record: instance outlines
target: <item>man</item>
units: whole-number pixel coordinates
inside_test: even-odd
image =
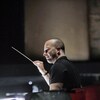
[[[81,87],[80,86],[80,81],[78,71],[77,73],[76,69],[67,58],[65,55],[65,47],[63,42],[59,39],[49,39],[51,40],[47,40],[44,45],[44,51],[43,55],[46,59],[48,63],[53,64],[49,72],[49,73],[45,70],[44,65],[42,61],[33,61],[33,64],[36,65],[39,71],[42,75],[45,80],[49,86],[50,90],[65,90],[69,91],[75,88]]]

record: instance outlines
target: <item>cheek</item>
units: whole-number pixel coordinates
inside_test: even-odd
[[[52,58],[56,58],[57,56],[56,51],[55,50],[51,50],[53,51],[49,52],[49,54]]]

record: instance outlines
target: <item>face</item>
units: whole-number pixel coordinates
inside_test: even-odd
[[[58,56],[58,50],[53,46],[51,42],[47,42],[46,44],[45,42],[44,49],[43,57],[44,55],[48,63],[53,63],[57,60]]]

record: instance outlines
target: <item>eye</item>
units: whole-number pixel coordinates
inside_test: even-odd
[[[45,50],[45,53],[49,52],[48,51],[48,50],[49,49]]]
[[[49,48],[44,51],[46,53],[51,49]]]

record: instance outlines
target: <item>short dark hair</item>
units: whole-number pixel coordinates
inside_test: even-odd
[[[62,40],[58,38],[53,39],[55,40],[55,43],[54,44],[56,48],[61,49],[65,52],[65,46]]]

